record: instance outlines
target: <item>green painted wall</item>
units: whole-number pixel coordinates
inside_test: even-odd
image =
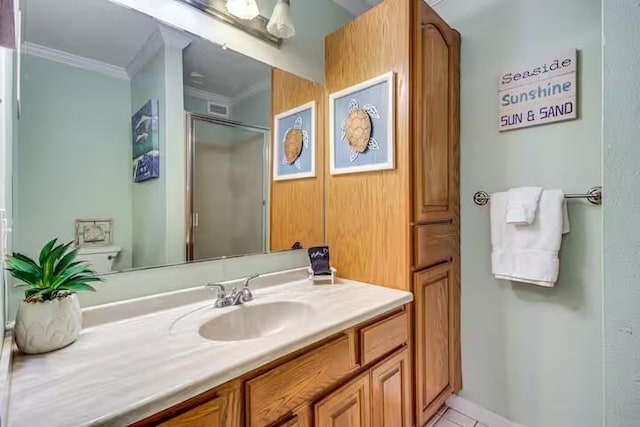
[[[605,426],[610,427],[640,426],[640,338],[640,181],[640,3],[633,0],[603,1],[604,73],[604,175],[605,203],[603,207],[604,219],[604,264],[605,416]]]
[[[271,128],[270,118],[271,116],[271,91],[268,89],[236,103],[232,106],[231,111],[232,119],[243,123],[267,128]]]
[[[160,49],[155,57],[146,64],[131,80],[131,109],[132,115],[151,99],[159,101],[159,124],[160,177],[142,182],[133,184],[132,220],[133,226],[133,268],[165,264],[167,235],[166,230],[166,166],[166,128],[162,125],[166,120],[166,114],[164,49]]]
[[[186,196],[186,137],[184,109],[183,74],[183,56],[181,48],[165,44],[164,48],[165,84],[165,120],[163,124],[166,130],[165,170],[167,187],[166,192],[166,217],[165,221],[166,237],[166,264],[184,263],[186,259],[186,235],[185,226],[186,208],[185,204]]]
[[[207,113],[207,101],[201,98],[184,94],[184,110],[192,113],[205,114]]]
[[[21,117],[19,121],[19,139],[14,149],[16,153],[14,168],[14,250],[34,256],[45,242],[56,236],[66,242],[74,239],[74,222],[75,218],[112,217],[114,221],[114,242],[123,246],[116,268],[129,268],[131,264],[131,148],[129,124],[131,115],[129,82],[29,55],[22,55],[22,76]]]
[[[539,185],[571,192],[582,192],[602,182],[601,149],[601,4],[599,0],[531,1],[493,0],[458,0],[439,3],[435,10],[462,35],[461,79],[461,161],[462,345],[463,383],[462,396],[527,427],[602,426],[602,208],[579,201],[569,203],[571,231],[563,240],[559,283],[552,289],[497,280],[490,273],[489,206],[477,207],[471,197],[479,189],[492,192],[523,185]],[[579,120],[501,133],[497,132],[497,81],[501,73],[541,57],[571,48],[579,48]]]
[[[185,262],[185,224],[186,154],[182,75],[182,50],[165,44],[157,53],[131,80],[131,100],[132,112],[136,111],[151,99],[159,101],[160,177],[142,182],[133,184],[133,238],[134,250],[133,267],[155,266]]]

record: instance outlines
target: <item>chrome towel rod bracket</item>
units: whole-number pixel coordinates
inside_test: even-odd
[[[592,204],[597,205],[602,205],[602,187],[597,186],[589,189],[587,193],[581,194],[565,194],[565,198],[570,199],[585,199]],[[473,196],[473,200],[475,204],[479,206],[483,206],[487,204],[490,200],[490,196],[487,192],[483,191],[477,191]]]

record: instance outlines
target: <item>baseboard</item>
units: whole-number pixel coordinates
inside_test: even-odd
[[[483,407],[456,395],[451,395],[446,402],[447,406],[472,418],[490,427],[524,427],[484,408]]]

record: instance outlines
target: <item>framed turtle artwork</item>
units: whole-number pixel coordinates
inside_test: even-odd
[[[273,181],[316,177],[316,143],[315,139],[316,131],[316,104],[314,100],[308,103],[276,115],[274,119]]]
[[[395,93],[394,72],[390,72],[331,94],[329,98],[330,118],[330,171],[331,175],[391,169],[395,167],[394,129]]]

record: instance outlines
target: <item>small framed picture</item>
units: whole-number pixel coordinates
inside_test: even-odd
[[[329,145],[330,155],[330,171],[331,175],[391,169],[395,168],[395,148],[394,144],[395,122],[395,90],[394,73],[390,72],[331,94],[329,98],[330,141]]]
[[[159,108],[159,100],[148,100],[132,117],[132,126],[133,180],[137,183],[160,177],[159,124],[158,114]]]
[[[316,177],[316,104],[314,100],[303,105],[279,114],[274,117],[273,181]]]

